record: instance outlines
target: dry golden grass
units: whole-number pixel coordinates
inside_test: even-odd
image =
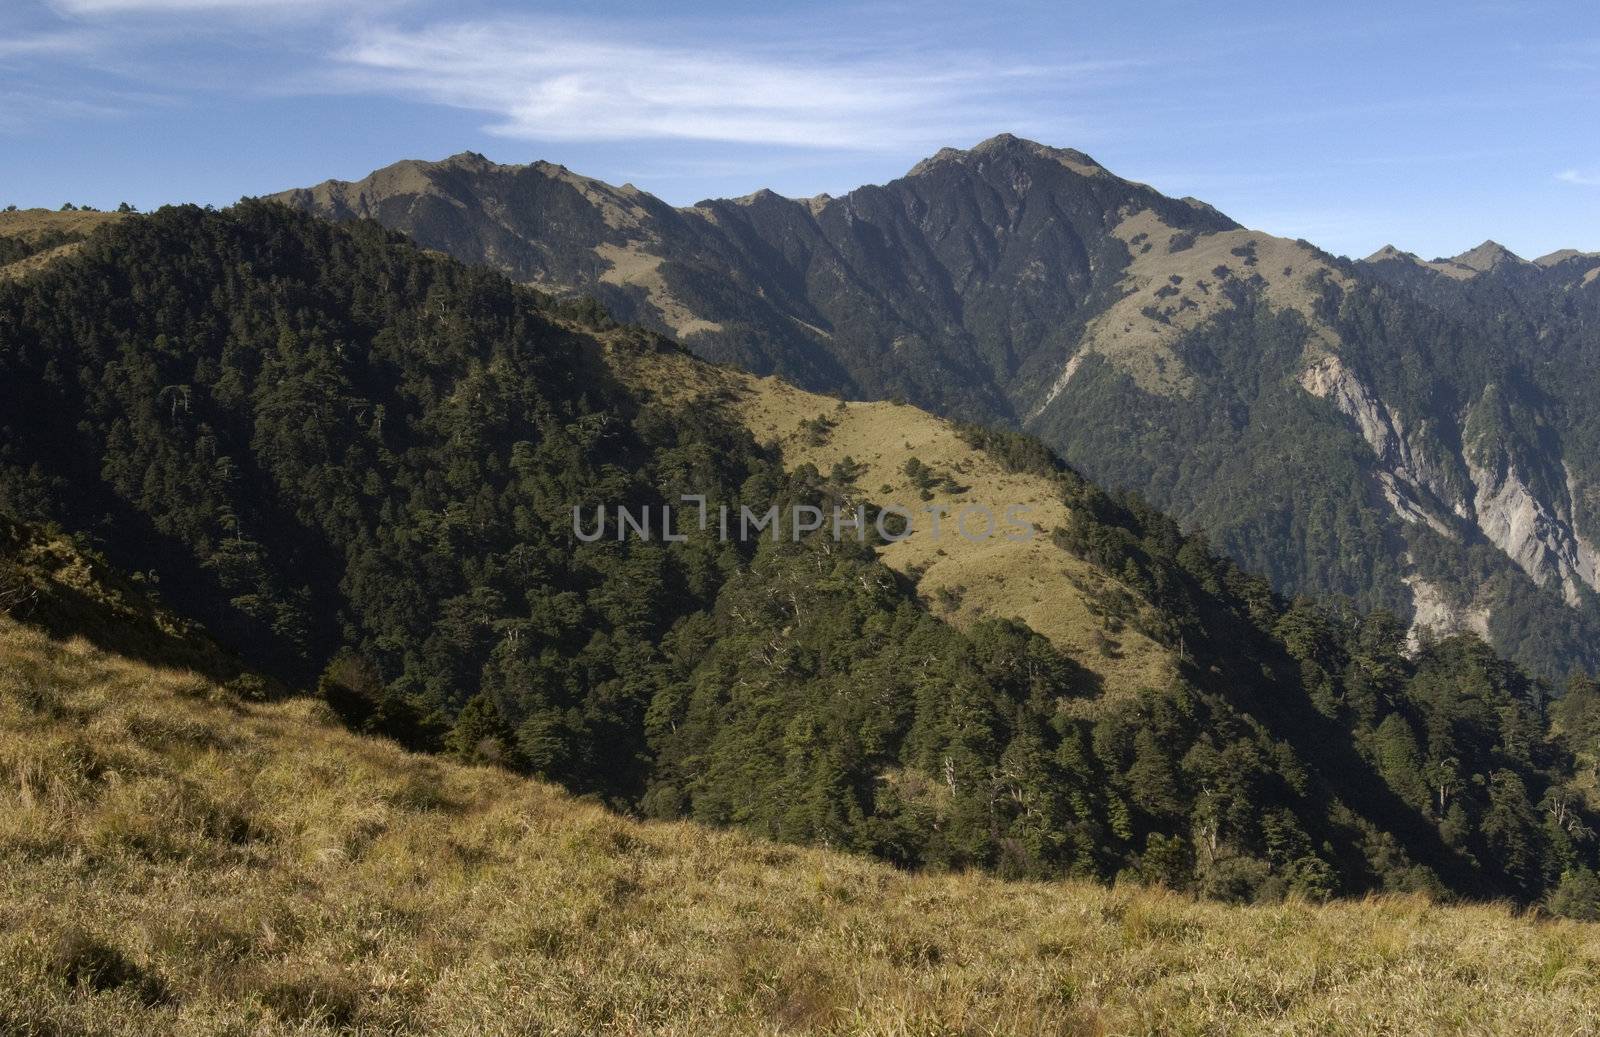
[[[1314,317],[1316,296],[1307,281],[1319,275],[1341,285],[1348,280],[1304,244],[1244,229],[1188,236],[1167,224],[1148,208],[1128,215],[1112,232],[1128,245],[1133,259],[1121,287],[1127,293],[1087,327],[1078,354],[1098,352],[1127,373],[1145,391],[1160,395],[1187,395],[1193,391],[1193,378],[1173,347],[1181,336],[1231,306],[1222,290],[1220,268],[1226,268],[1226,276],[1245,281],[1259,274],[1265,299],[1275,307],[1299,310],[1312,330],[1311,352],[1335,351],[1339,343],[1337,333]],[[1174,250],[1175,239],[1188,238],[1187,244]]]
[[[1102,602],[1116,595],[1150,608],[1120,582],[1056,546],[1048,534],[1065,523],[1069,514],[1056,488],[1039,476],[1014,473],[962,440],[950,423],[916,407],[884,403],[848,402],[805,392],[774,378],[758,378],[673,353],[644,354],[618,346],[607,356],[627,382],[656,392],[679,406],[727,406],[759,441],[779,444],[788,467],[811,463],[825,474],[847,457],[864,467],[855,484],[863,495],[880,506],[894,504],[918,514],[917,533],[881,550],[882,562],[902,573],[918,574],[918,592],[934,613],[961,626],[985,616],[1020,619],[1101,677],[1107,694],[1163,687],[1174,677],[1176,661],[1169,650],[1120,620]],[[987,506],[1001,524],[1008,505],[1021,504],[1032,509],[1023,516],[1039,532],[1026,542],[1007,540],[998,527],[994,536],[973,541],[951,532],[962,507],[973,504]],[[926,499],[905,473],[905,463],[914,457],[963,489],[958,493],[941,484]],[[933,537],[922,509],[943,505],[942,536]],[[832,426],[816,436],[805,425],[821,418]],[[975,517],[968,529],[979,537],[981,525]]]
[[[660,271],[665,258],[649,251],[650,242],[632,241],[626,247],[604,242],[594,248],[595,255],[610,266],[599,275],[602,282],[622,286],[634,285],[644,289],[651,305],[656,308],[662,319],[678,338],[682,339],[699,332],[720,331],[723,325],[697,316],[670,291]]]
[[[17,237],[32,239],[51,231],[87,234],[101,226],[122,219],[124,214],[115,212],[55,211],[39,208],[0,212],[0,236]]]
[[[56,211],[41,209],[27,209],[0,213],[0,237],[16,237],[35,242],[43,235],[52,231],[87,234],[99,227],[122,218],[122,214],[114,212]],[[83,242],[70,242],[49,249],[8,265],[0,266],[0,280],[18,278],[43,268],[81,249]]]
[[[1600,928],[1525,918],[1495,906],[1441,908],[1413,898],[1242,908],[1203,903],[1160,891],[1001,881],[966,875],[908,875],[866,861],[677,824],[638,824],[501,772],[424,758],[340,730],[317,702],[243,703],[191,673],[152,669],[0,619],[0,1032],[23,1034],[713,1034],[1594,1033],[1600,988]]]
[[[0,267],[0,280],[15,279],[29,275],[81,250],[84,242],[76,241],[62,244],[31,255],[12,263]]]

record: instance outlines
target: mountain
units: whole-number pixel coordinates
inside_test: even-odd
[[[1001,135],[968,150],[945,149],[887,185],[862,187],[840,198],[786,199],[767,191],[675,209],[630,185],[617,189],[546,163],[502,167],[470,153],[438,163],[404,162],[355,183],[333,182],[275,197],[326,217],[369,217],[431,246],[559,294],[591,294],[616,316],[673,334],[701,356],[854,399],[904,399],[939,413],[1028,430],[1093,479],[1140,493],[1188,527],[1204,528],[1223,552],[1285,593],[1347,596],[1364,608],[1383,605],[1411,619],[1415,640],[1469,629],[1550,679],[1600,665],[1600,527],[1593,348],[1600,321],[1600,257],[1574,252],[1527,263],[1492,241],[1454,258],[1425,262],[1391,248],[1358,263],[1241,226],[1200,201],[1169,198],[1116,176],[1084,154]]]
[[[0,545],[47,543],[60,558],[101,554],[251,668],[289,687],[312,687],[348,726],[416,749],[533,774],[636,815],[732,826],[784,842],[822,844],[921,869],[983,869],[1008,877],[1119,877],[1237,900],[1401,890],[1555,903],[1599,863],[1593,841],[1599,688],[1580,678],[1560,701],[1470,635],[1404,652],[1405,629],[1389,614],[1281,597],[1139,498],[1108,495],[1033,439],[885,402],[844,402],[694,359],[670,341],[417,247],[368,221],[341,226],[260,201],[218,212],[183,206],[101,227],[72,252],[0,287],[0,511],[14,516]],[[0,603],[25,615],[47,600],[27,558],[0,566]],[[957,534],[970,509],[1029,507],[1035,535]],[[786,516],[770,535],[721,536],[721,508]],[[651,527],[672,507],[679,538],[645,537],[615,507]],[[821,516],[857,512],[876,533],[834,534]],[[684,494],[704,495],[708,521],[695,524]]]
[[[332,182],[276,198],[331,218],[370,217],[468,262],[490,263],[536,288],[593,293],[617,319],[653,325],[694,346],[701,355],[812,388],[878,399],[900,394],[914,403],[957,403],[988,419],[1014,413],[1009,388],[1026,359],[1064,341],[1116,281],[1118,246],[1105,238],[1104,213],[1122,208],[1154,209],[1176,226],[1208,231],[1232,225],[1206,206],[1174,201],[1110,175],[1079,152],[1050,150],[1012,138],[997,138],[969,154],[945,150],[890,186],[863,188],[839,199],[788,200],[769,191],[677,210],[628,185],[617,189],[548,164],[499,166],[471,153],[436,164],[403,162],[354,184]],[[985,191],[970,191],[969,168],[989,170]],[[1011,240],[1028,241],[1026,250],[1006,249]]]
[[[1143,1030],[1266,1033],[1346,1019],[1353,1004],[1371,1032],[1580,1032],[1592,1014],[1592,963],[1600,953],[1594,925],[1532,917],[1502,905],[1433,906],[1418,896],[1241,908],[1128,885],[1005,882],[973,874],[917,875],[829,850],[790,847],[688,824],[640,823],[499,769],[412,754],[381,740],[349,733],[317,698],[256,699],[232,683],[46,634],[0,615],[0,889],[0,1029],[13,1034],[198,1035],[243,1028],[254,1034],[464,1034],[503,1031],[509,1018],[542,1032],[730,1034],[939,1032],[951,1028],[1055,1035]],[[120,626],[156,645],[163,632],[89,606],[74,615],[88,627]],[[29,560],[0,544],[0,561]],[[78,581],[59,589],[78,594],[96,585]],[[1182,982],[1149,982],[1156,970]]]

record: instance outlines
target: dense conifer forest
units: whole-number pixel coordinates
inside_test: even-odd
[[[871,500],[849,471],[794,467],[723,412],[646,400],[607,369],[597,335],[639,352],[677,348],[645,332],[615,327],[594,304],[558,304],[497,274],[430,254],[369,222],[336,227],[268,202],[225,209],[169,208],[97,231],[77,254],[0,288],[0,512],[64,531],[139,579],[253,665],[290,685],[316,688],[352,727],[425,749],[541,775],[630,812],[737,826],[781,839],[845,848],[916,868],[984,868],[1006,875],[1126,878],[1238,900],[1402,890],[1536,902],[1585,918],[1600,913],[1592,794],[1600,753],[1600,687],[1582,676],[1560,689],[1532,679],[1469,635],[1428,644],[1408,657],[1403,624],[1383,608],[1282,597],[1138,498],[1107,495],[1027,437],[970,427],[967,440],[1015,469],[1049,477],[1072,511],[1057,541],[1159,606],[1145,633],[1180,653],[1181,673],[1168,687],[1116,688],[1018,622],[993,618],[961,630],[930,615],[909,581],[879,563],[872,545],[824,536],[730,544],[692,526],[684,543],[574,536],[571,508],[600,502],[655,507],[691,492],[737,507]]]

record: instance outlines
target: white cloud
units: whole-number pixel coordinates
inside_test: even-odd
[[[76,15],[93,15],[131,13],[188,13],[212,11],[242,11],[256,14],[278,12],[298,12],[317,9],[332,10],[345,5],[335,0],[53,0],[53,6],[64,13]]]
[[[1569,184],[1584,186],[1600,186],[1600,171],[1592,171],[1586,172],[1575,169],[1567,169],[1556,174],[1556,179]]]
[[[69,118],[107,118],[124,114],[123,109],[108,101],[54,97],[20,91],[0,90],[0,130],[17,131],[42,123]]]
[[[55,31],[26,35],[17,34],[6,38],[0,38],[0,58],[13,57],[60,56],[87,53],[96,49],[103,41],[98,35],[84,31]]]
[[[605,26],[520,21],[447,24],[409,31],[390,28],[362,29],[340,56],[348,65],[350,86],[411,95],[442,104],[493,114],[488,131],[512,138],[546,140],[676,139],[829,148],[876,149],[986,135],[1000,128],[1028,128],[1031,96],[1037,102],[1045,88],[1107,67],[1103,65],[1040,67],[1002,66],[939,54],[852,56],[821,46],[732,50],[701,46],[598,42],[616,34]]]

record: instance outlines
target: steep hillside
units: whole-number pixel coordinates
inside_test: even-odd
[[[680,352],[647,352],[612,345],[607,360],[630,386],[680,407],[717,407],[749,429],[759,442],[776,444],[787,468],[808,464],[825,473],[842,467],[855,472],[854,485],[861,496],[916,509],[944,508],[946,535],[936,537],[928,520],[879,552],[882,562],[914,582],[919,597],[933,612],[966,627],[983,616],[1016,619],[1044,635],[1093,673],[1105,691],[1115,696],[1169,685],[1177,676],[1178,651],[1145,635],[1137,626],[1153,627],[1156,608],[1115,576],[1062,546],[1051,535],[1071,522],[1060,488],[1044,474],[1010,469],[967,439],[956,425],[909,405],[844,401],[806,392],[773,377],[758,379],[730,367],[705,365]],[[1023,505],[1018,515],[1038,532],[1024,539],[959,535],[963,508],[981,508],[1002,523],[1006,506]],[[1144,621],[1131,626],[1118,620],[1116,603],[1132,601]],[[974,535],[986,527],[980,512],[967,518]]]
[[[1390,616],[1279,598],[1142,500],[1109,496],[1036,442],[1012,433],[949,424],[907,406],[842,404],[706,366],[667,341],[419,248],[369,222],[344,227],[254,201],[220,212],[183,207],[121,221],[32,277],[0,285],[0,509],[65,529],[147,583],[262,672],[318,692],[349,726],[411,746],[536,774],[641,815],[735,826],[788,842],[824,844],[924,869],[988,869],[1010,877],[1126,877],[1239,901],[1400,890],[1545,902],[1587,879],[1597,860],[1590,732],[1600,701],[1585,680],[1554,710],[1541,687],[1469,637],[1403,655],[1404,629]],[[896,535],[892,511],[976,505],[1034,507],[1038,537]],[[786,515],[776,534],[725,538],[681,499],[703,494],[708,513]],[[861,508],[885,533],[860,540],[801,528],[800,515]]]
[[[1169,892],[1079,883],[1008,883],[968,875],[914,876],[836,853],[785,847],[685,824],[635,823],[503,771],[411,755],[386,742],[349,735],[317,699],[254,702],[193,672],[134,662],[76,640],[56,641],[0,616],[0,1029],[16,1034],[476,1034],[513,1028],[551,1034],[989,1033],[1084,1034],[1116,1032],[1591,1033],[1600,983],[1600,933],[1593,925],[1535,920],[1497,907],[1435,907],[1417,896],[1251,908],[1206,904]]]
[[[370,216],[427,244],[557,291],[593,294],[617,315],[676,335],[700,355],[856,399],[905,398],[941,414],[1028,429],[1097,481],[1139,491],[1188,526],[1206,528],[1224,552],[1283,591],[1341,595],[1411,617],[1416,639],[1474,630],[1547,678],[1600,666],[1599,529],[1592,376],[1600,258],[1575,252],[1526,263],[1492,243],[1431,265],[1389,249],[1360,264],[1334,258],[1309,245],[1242,228],[1199,201],[1173,199],[1115,176],[1087,156],[1002,135],[966,151],[946,149],[888,185],[862,187],[840,198],[786,199],[767,192],[675,209],[632,187],[613,188],[552,165],[498,166],[476,155],[401,164],[356,183],[333,182],[278,197],[324,216]]]
[[[123,213],[80,210],[52,211],[40,209],[14,210],[0,212],[0,280],[24,276],[76,251],[94,230],[122,218]]]
[[[149,578],[127,579],[96,553],[61,532],[16,521],[0,513],[0,614],[60,637],[79,637],[126,657],[184,666],[223,682],[246,673],[238,659],[214,643],[201,624],[151,601]]]

